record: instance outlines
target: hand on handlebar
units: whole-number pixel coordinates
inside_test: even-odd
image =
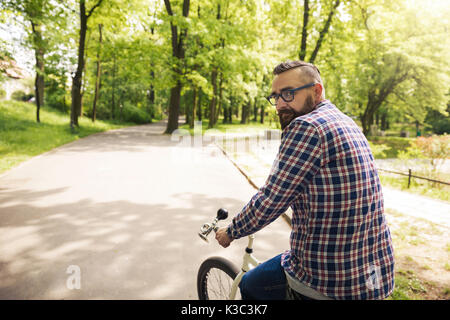
[[[225,248],[227,248],[233,240],[233,239],[230,238],[227,233],[227,228],[225,227],[224,227],[217,229],[215,237],[219,244]]]

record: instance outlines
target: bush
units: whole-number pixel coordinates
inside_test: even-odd
[[[125,102],[125,103],[122,110],[122,121],[127,122],[132,122],[138,124],[143,124],[150,123],[151,119],[150,115],[143,110],[129,103]],[[120,117],[120,110],[117,112],[119,113],[119,117],[116,118]]]
[[[384,144],[374,144],[373,142],[369,141],[369,144],[374,158],[377,159],[385,159],[387,156],[386,151],[390,149],[390,147]]]
[[[24,98],[27,94],[23,91],[21,90],[17,90],[19,91],[14,91],[11,96],[12,99],[18,101],[25,101]]]
[[[434,135],[430,137],[419,137],[416,141],[417,148],[420,149],[424,156],[430,159],[431,163],[433,167],[433,171],[436,171],[438,166],[444,161],[450,157],[450,136],[445,134],[445,135],[438,136]]]
[[[66,97],[65,96],[65,92],[62,90],[58,92],[56,91],[50,92],[50,90],[48,90],[44,96],[45,100],[45,105],[51,108],[59,110],[66,113],[70,111],[70,105],[67,104],[67,101],[65,101]]]
[[[34,97],[34,94],[30,93],[31,94],[28,94],[21,90],[20,90],[13,92],[11,96],[12,99],[18,101],[27,101]]]
[[[430,110],[427,114],[425,121],[425,122],[431,126],[431,129],[433,133],[438,134],[443,134],[445,133],[450,134],[450,117],[446,116],[435,110]],[[447,107],[447,113],[450,113],[450,103]]]

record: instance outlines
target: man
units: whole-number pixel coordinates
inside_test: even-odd
[[[241,294],[244,299],[285,299],[287,283],[304,297],[316,299],[384,299],[392,293],[394,285],[394,258],[390,233],[384,214],[382,191],[375,164],[368,142],[358,126],[326,99],[320,72],[314,65],[300,61],[291,61],[275,66],[271,95],[267,98],[276,108],[282,128],[281,145],[271,173],[264,184],[245,207],[232,220],[229,226],[218,230],[215,237],[222,246],[227,247],[233,240],[255,233],[284,213],[288,207],[292,208],[292,230],[290,238],[290,249],[246,273],[240,284]]]

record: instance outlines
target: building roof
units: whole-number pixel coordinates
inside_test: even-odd
[[[15,79],[21,79],[25,78],[29,76],[27,72],[18,66],[15,60],[6,56],[0,56],[0,72],[5,74],[7,77]]]

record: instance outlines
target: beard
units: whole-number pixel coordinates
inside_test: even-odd
[[[315,104],[312,96],[310,95],[306,98],[305,102],[302,107],[300,112],[299,112],[288,106],[287,107],[287,108],[280,109],[278,112],[279,120],[281,127],[282,130],[289,125],[292,121],[293,120],[298,117],[309,113],[315,110]]]

